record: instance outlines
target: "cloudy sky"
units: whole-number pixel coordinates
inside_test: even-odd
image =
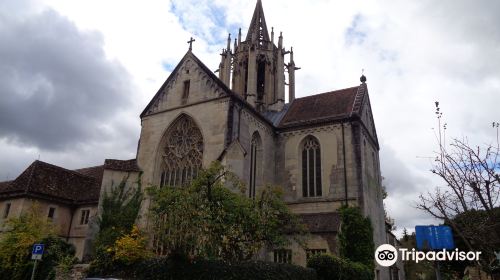
[[[229,31],[233,36],[241,26],[245,37],[256,0],[178,0],[164,1],[74,0],[5,0],[0,2],[0,181],[14,178],[36,158],[72,169],[101,164],[105,158],[134,158],[140,129],[139,114],[188,49],[186,42],[192,35],[195,39],[194,52],[211,69],[216,69]],[[448,135],[459,137],[467,136],[478,144],[491,141],[493,134],[491,122],[500,120],[498,109],[500,102],[500,36],[500,1],[430,1],[400,1],[262,0],[268,27],[274,26],[276,34],[282,30],[286,49],[293,46],[297,66],[302,68],[296,75],[298,97],[358,85],[362,68],[367,76],[371,101],[380,142],[382,171],[389,194],[386,204],[399,229],[436,222],[414,207],[419,193],[433,188],[440,183],[429,173],[435,142],[434,101],[439,100],[448,126]]]

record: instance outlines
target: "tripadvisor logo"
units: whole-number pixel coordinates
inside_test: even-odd
[[[398,259],[398,255],[401,255],[401,260],[406,261],[413,261],[417,263],[424,260],[433,261],[479,261],[479,259],[481,252],[476,252],[468,251],[470,252],[460,251],[457,249],[450,251],[444,249],[437,251],[427,251],[429,252],[418,251],[414,249],[401,248],[397,249],[393,246],[388,244],[384,244],[379,246],[375,252],[375,259],[378,264],[385,267],[391,266],[395,264]]]
[[[396,262],[398,258],[398,253],[395,247],[389,244],[383,244],[379,246],[375,252],[375,259],[379,265],[386,267],[391,266],[396,263]]]

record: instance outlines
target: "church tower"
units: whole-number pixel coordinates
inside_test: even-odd
[[[276,46],[274,40],[274,31],[272,27],[270,35],[268,31],[261,0],[258,0],[244,41],[242,41],[241,29],[239,30],[238,39],[235,38],[233,52],[230,48],[231,38],[228,36],[227,48],[222,51],[222,58],[219,69],[219,78],[229,87],[259,111],[281,111],[285,101],[285,68],[289,69],[289,86],[290,102],[294,97],[294,71],[297,69],[293,61],[293,54],[289,51],[285,51],[283,44],[283,37],[281,33],[278,38],[278,45]],[[285,65],[284,60],[286,54],[291,54],[289,63]]]

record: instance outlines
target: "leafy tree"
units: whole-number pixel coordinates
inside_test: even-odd
[[[439,106],[439,102],[435,102],[438,124],[437,137],[438,149],[431,172],[440,178],[446,185],[437,187],[433,193],[421,194],[417,208],[425,211],[434,217],[441,220],[452,227],[455,233],[459,235],[468,249],[474,251],[490,248],[484,254],[481,265],[487,271],[493,257],[492,250],[494,245],[500,243],[500,217],[496,213],[500,205],[500,155],[499,124],[493,121],[493,127],[496,132],[496,138],[492,139],[491,143],[480,146],[475,146],[469,143],[468,139],[453,139],[447,141],[445,132],[447,124],[442,125],[442,113]]]
[[[6,231],[0,236],[0,273],[3,279],[28,279],[32,273],[33,262],[31,259],[31,250],[34,243],[41,243],[45,244],[45,253],[37,268],[36,279],[53,279],[55,275],[55,268],[63,262],[74,262],[74,247],[57,237],[53,223],[44,216],[39,206],[35,202],[26,213],[22,213],[19,217],[11,218],[5,222]]]
[[[408,232],[406,228],[403,228],[403,239],[404,241],[408,241],[410,236],[409,237]]]
[[[358,207],[347,207],[343,206],[340,210],[342,224],[341,225],[341,231],[339,235],[340,251],[340,256],[353,262],[358,262],[372,269],[374,266],[374,259],[373,252],[375,251],[373,237],[373,230],[369,217],[364,217]]]
[[[91,263],[90,272],[99,274],[113,268],[114,263],[113,254],[113,247],[118,239],[125,235],[130,233],[138,216],[143,198],[141,190],[140,176],[137,182],[137,187],[127,187],[128,176],[123,178],[119,185],[111,187],[111,191],[104,194],[103,198],[101,214],[97,221],[99,227],[99,231],[96,237],[93,245],[94,253],[94,258]]]
[[[105,192],[103,198],[101,214],[98,218],[97,222],[99,229],[94,246],[95,250],[104,249],[113,245],[119,237],[130,232],[137,218],[143,198],[141,190],[140,178],[137,182],[138,186],[136,188],[132,187],[127,188],[126,183],[128,180],[128,175],[116,186],[112,186],[110,192]]]
[[[201,171],[199,175],[190,185],[179,188],[151,188],[150,193],[152,198],[151,217],[154,233],[154,249],[157,254],[176,255],[233,261],[249,260],[259,249],[265,246],[274,247],[284,246],[288,241],[285,234],[295,231],[303,231],[303,227],[299,223],[297,217],[291,213],[282,199],[282,193],[278,188],[267,187],[254,199],[248,198],[236,191],[243,191],[242,185],[235,175],[228,171],[218,162],[214,162],[209,168]]]

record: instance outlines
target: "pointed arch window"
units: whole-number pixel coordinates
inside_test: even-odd
[[[203,138],[200,130],[191,118],[185,115],[181,115],[171,126],[164,137],[161,159],[160,187],[167,186],[180,186],[188,184],[192,179],[196,177],[202,166],[203,150]]]
[[[309,136],[303,141],[302,150],[302,183],[303,197],[315,197],[322,196],[322,189],[321,166],[321,154],[319,141],[315,137]]]
[[[261,165],[260,167],[261,159],[261,140],[259,135],[256,131],[252,136],[250,152],[250,172],[249,193],[249,197],[254,198],[256,194],[257,181],[260,171]]]

